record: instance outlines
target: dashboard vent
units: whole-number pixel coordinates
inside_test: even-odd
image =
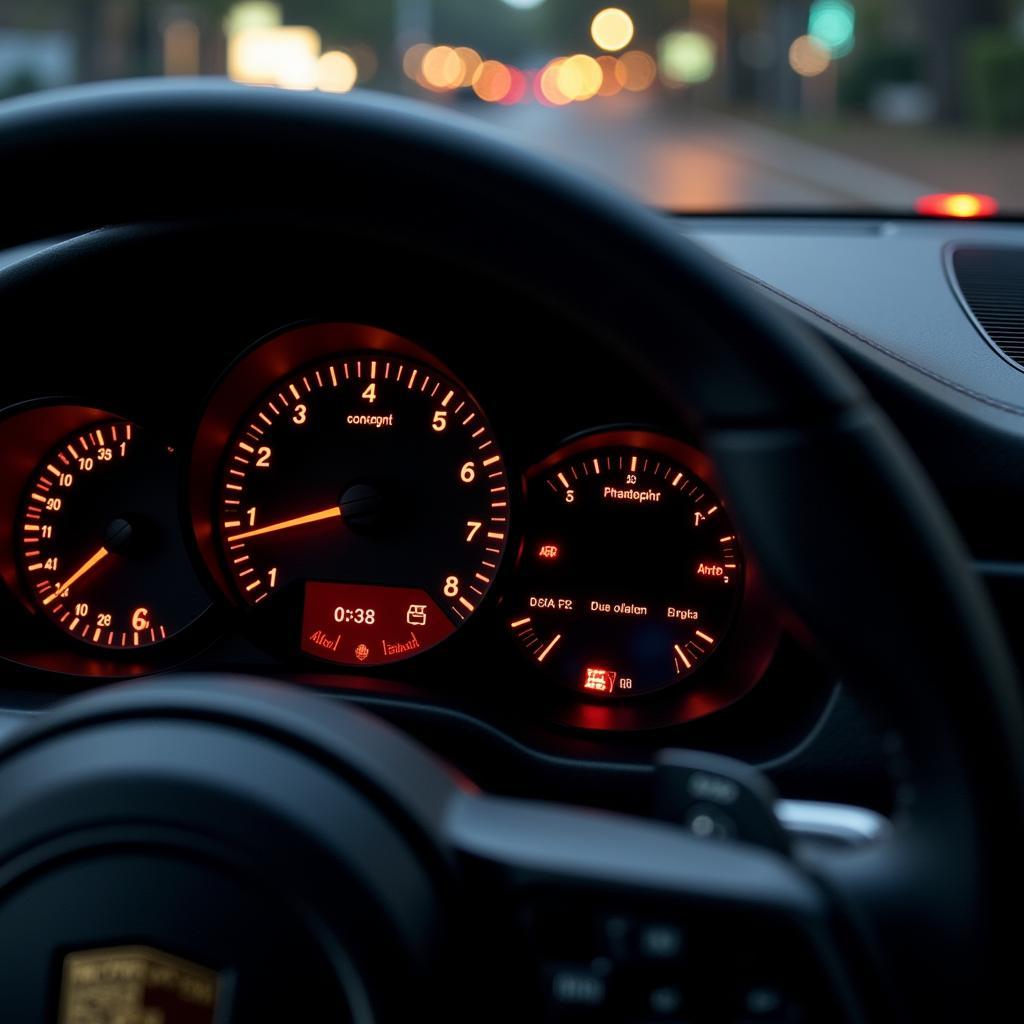
[[[1006,356],[1024,368],[1024,248],[988,248],[958,247],[952,254],[952,269],[964,305],[985,337]]]

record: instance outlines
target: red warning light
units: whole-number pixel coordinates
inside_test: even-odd
[[[998,202],[991,196],[974,193],[939,193],[919,197],[914,204],[915,211],[924,216],[968,219],[994,216],[998,211]]]
[[[600,692],[610,693],[614,687],[617,674],[614,670],[596,667],[586,667],[583,689]]]
[[[550,560],[557,559],[559,552],[559,547],[554,544],[542,544],[538,550],[538,557]]]

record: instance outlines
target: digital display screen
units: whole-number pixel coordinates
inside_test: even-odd
[[[374,666],[402,660],[432,647],[455,631],[455,626],[430,596],[422,589],[312,581],[305,584],[300,643],[302,651],[322,659],[350,666]]]

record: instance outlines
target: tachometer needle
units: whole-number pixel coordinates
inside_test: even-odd
[[[41,603],[47,607],[56,598],[65,594],[72,584],[80,579],[110,553],[106,547],[101,547],[84,563],[63,583],[58,585]]]
[[[261,527],[255,528],[248,531],[228,536],[227,541],[232,542],[239,541],[266,534],[281,531],[308,524],[333,518],[340,518],[342,514],[340,506],[335,505],[327,509]]]

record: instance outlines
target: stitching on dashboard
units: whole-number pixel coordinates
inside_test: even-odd
[[[731,268],[742,277],[776,297],[785,301],[811,315],[841,332],[899,363],[956,392],[986,405],[1014,415],[1024,417],[1024,407],[1001,401],[974,390],[924,367],[828,316],[817,309],[776,288],[759,278],[731,264]]]

